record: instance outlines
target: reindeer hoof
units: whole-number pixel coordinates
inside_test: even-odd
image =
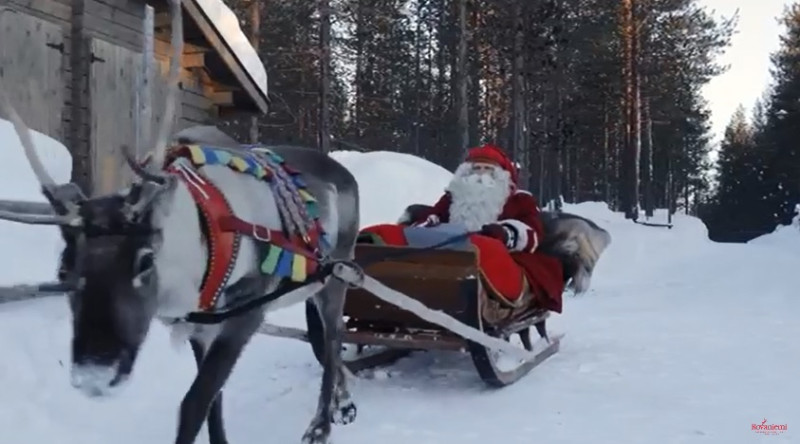
[[[330,444],[329,437],[331,429],[329,424],[323,425],[318,425],[312,424],[303,436],[301,444]]]
[[[346,425],[351,423],[355,421],[357,414],[357,409],[356,404],[349,400],[341,404],[334,410],[334,414],[332,416],[332,423],[340,425]]]

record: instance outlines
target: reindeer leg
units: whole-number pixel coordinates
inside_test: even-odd
[[[322,306],[324,324],[336,326],[330,329],[326,328],[326,340],[332,352],[329,359],[333,359],[330,363],[334,368],[337,379],[334,390],[333,403],[331,407],[333,423],[345,425],[353,422],[357,414],[357,409],[352,399],[347,386],[347,381],[341,356],[342,344],[341,339],[344,329],[342,314],[347,284],[336,279],[330,279],[322,292],[322,297],[325,301]]]
[[[317,411],[303,437],[302,444],[327,444],[331,430],[331,423],[348,424],[355,420],[357,412],[355,405],[348,390],[341,357],[341,333],[343,329],[342,312],[347,284],[331,277],[319,294],[314,296],[315,304],[320,312],[324,324],[325,352],[322,381]]]
[[[207,424],[210,444],[228,444],[225,432],[222,411],[222,402],[223,394],[221,389],[217,396],[212,403],[207,418]],[[205,350],[202,343],[194,339],[190,339],[190,343],[197,365],[199,371],[204,360]]]
[[[175,444],[193,444],[204,422],[209,415],[209,410],[226,382],[244,348],[263,320],[263,312],[255,311],[226,321],[217,337],[213,341],[209,347],[195,379],[182,401],[180,409],[178,431]],[[222,416],[219,420],[222,426]]]

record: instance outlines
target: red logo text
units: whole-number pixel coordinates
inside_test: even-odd
[[[780,434],[786,431],[788,427],[787,424],[768,424],[767,419],[763,419],[763,421],[759,424],[751,423],[751,430],[757,433],[768,435],[775,435]]]

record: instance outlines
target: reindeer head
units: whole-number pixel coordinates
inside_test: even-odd
[[[34,148],[30,132],[8,100],[4,87],[0,84],[0,104],[5,115],[13,123],[30,164],[52,209],[45,214],[24,214],[0,209],[0,219],[32,224],[58,225],[66,245],[62,252],[58,276],[68,293],[73,326],[72,349],[72,385],[88,396],[106,395],[127,380],[156,311],[158,294],[158,274],[153,261],[161,242],[159,209],[170,202],[176,182],[175,178],[160,171],[165,154],[168,135],[177,100],[180,61],[183,48],[183,34],[179,0],[171,0],[173,52],[170,69],[170,89],[166,102],[165,117],[158,132],[153,154],[148,166],[141,166],[125,144],[123,150],[128,164],[141,180],[126,189],[102,196],[87,198],[75,184],[57,185],[45,170]]]

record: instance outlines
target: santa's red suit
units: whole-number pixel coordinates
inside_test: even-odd
[[[564,287],[562,266],[559,260],[551,256],[540,253],[537,248],[543,239],[544,232],[536,199],[528,192],[517,188],[517,171],[509,158],[497,146],[485,145],[470,150],[467,159],[456,171],[444,194],[429,211],[420,215],[413,223],[419,226],[431,226],[446,222],[463,224],[469,231],[479,231],[484,235],[496,238],[505,244],[515,261],[522,267],[529,283],[543,308],[560,313],[562,309],[562,294]]]

